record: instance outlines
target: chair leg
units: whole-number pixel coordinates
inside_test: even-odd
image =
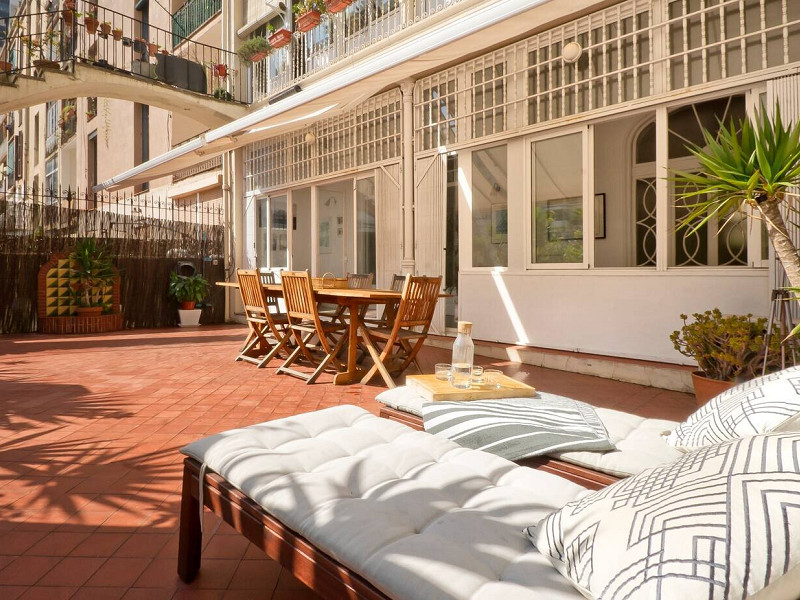
[[[282,338],[280,338],[277,344],[275,344],[271,350],[257,366],[258,368],[262,368],[268,364],[273,358],[277,356],[282,349],[287,346],[290,338],[289,334],[285,334]]]
[[[183,582],[188,583],[194,580],[200,568],[202,545],[202,535],[200,517],[200,508],[199,501],[192,491],[195,486],[195,480],[188,468],[184,466],[180,520],[178,560],[178,575]],[[204,482],[200,481],[201,487]]]
[[[311,376],[306,382],[307,385],[313,384],[326,367],[331,360],[335,360],[336,355],[340,352],[346,336],[341,336],[332,349],[325,357]]]
[[[361,379],[361,384],[366,385],[378,371],[389,389],[396,387],[384,364],[382,356],[375,347],[371,337],[366,329],[362,327],[362,335],[364,339],[364,343],[369,353],[373,360],[374,364],[367,372],[365,376]]]

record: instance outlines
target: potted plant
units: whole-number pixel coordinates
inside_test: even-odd
[[[99,314],[106,308],[106,304],[103,300],[103,289],[113,284],[116,276],[111,257],[106,248],[98,244],[95,238],[85,238],[78,241],[69,257],[71,266],[71,274],[73,294],[78,304],[77,312],[79,316]]]
[[[70,27],[74,24],[75,20],[80,14],[75,11],[74,8],[68,8],[65,6],[61,12],[63,20],[66,26]]]
[[[201,310],[195,308],[197,302],[200,302],[206,298],[208,294],[210,286],[208,281],[199,274],[188,276],[180,275],[174,272],[170,274],[170,282],[168,290],[169,295],[173,297],[180,303],[179,314],[179,326],[184,327],[198,326],[200,317]]]
[[[0,60],[0,73],[5,73],[9,72],[13,70],[13,66],[11,62]]]
[[[259,61],[266,57],[272,49],[267,39],[261,36],[257,36],[242,43],[237,52],[238,56],[244,61],[250,63]]]
[[[352,0],[325,0],[325,7],[327,12],[333,14],[338,13],[343,11],[351,4]]]
[[[213,65],[213,72],[215,76],[223,79],[227,77],[228,73],[227,66],[228,65],[221,63]]]
[[[308,32],[319,24],[321,19],[321,15],[325,10],[325,3],[321,0],[303,0],[293,6],[293,12],[296,17],[296,27],[299,32]]]
[[[103,22],[99,25],[100,33],[101,37],[107,38],[110,33],[111,33],[112,27],[110,22],[106,21],[107,22]]]
[[[73,12],[76,8],[76,0],[64,0],[63,4],[63,8],[67,10],[73,10]]]
[[[277,49],[287,45],[291,40],[291,32],[285,28],[276,29],[274,25],[270,24],[266,27],[270,34],[268,38],[269,45],[273,48]]]
[[[160,48],[157,52],[163,55],[166,56],[170,54],[168,50],[165,48]]]
[[[147,42],[148,52],[150,56],[154,56],[158,51],[159,47],[159,45],[153,42]]]
[[[92,110],[88,110],[87,109],[86,114],[87,121],[89,121],[96,117],[96,112]]]
[[[229,91],[222,87],[217,87],[213,92],[213,97],[217,99],[229,101],[233,100],[233,96]]]
[[[90,12],[84,13],[84,24],[88,34],[95,34],[97,30],[99,25],[99,21],[96,17],[94,13]]]
[[[767,347],[766,342],[767,320],[763,318],[754,319],[752,315],[724,315],[716,308],[705,312],[692,314],[693,322],[687,322],[687,315],[680,315],[684,323],[681,329],[673,332],[670,337],[675,349],[682,354],[695,360],[701,370],[691,373],[698,407],[702,405],[715,396],[739,382],[755,378],[761,374]],[[780,352],[781,337],[777,327],[773,325],[773,331],[770,337],[767,370],[769,372],[781,368]]]
[[[69,120],[75,117],[77,111],[77,107],[73,104],[68,104],[63,107],[61,115],[64,120]]]
[[[119,41],[122,39],[123,35],[123,29],[120,27],[116,27],[112,29],[112,34],[115,41]]]

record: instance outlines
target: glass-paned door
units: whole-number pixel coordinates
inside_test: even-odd
[[[311,204],[311,187],[295,189],[291,193],[291,202],[292,206],[291,215],[291,233],[291,270],[312,270],[312,227]]]
[[[445,328],[454,330],[457,328],[458,312],[459,245],[458,225],[458,154],[452,154],[447,156],[447,175],[445,221],[445,262],[444,289],[450,295],[445,300]]]
[[[585,131],[533,141],[531,145],[531,197],[531,250],[530,261],[534,264],[584,264],[584,216],[585,196],[584,173],[584,141]]]
[[[288,269],[288,215],[287,196],[283,194],[270,196],[258,199],[257,256],[257,264],[259,268],[274,269]]]
[[[356,179],[355,192],[356,197],[355,212],[356,233],[355,238],[356,244],[355,251],[357,272],[363,274],[371,273],[376,277],[376,220],[375,191],[375,180],[374,176]]]
[[[355,270],[355,263],[352,258],[354,246],[352,219],[353,211],[353,178],[319,185],[317,189],[317,275],[331,273],[336,276],[343,276]]]

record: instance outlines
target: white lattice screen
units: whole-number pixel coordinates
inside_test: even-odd
[[[800,0],[630,0],[588,15],[418,81],[415,90],[415,126],[417,150],[423,151],[566,117],[736,75],[800,61]],[[583,48],[579,60],[567,64],[562,57],[564,45],[575,41]]]
[[[400,156],[401,110],[400,90],[393,90],[370,99],[355,109],[341,115],[320,121],[300,130],[278,136],[248,146],[245,168],[246,191],[265,190],[295,184],[308,179],[391,160]]]

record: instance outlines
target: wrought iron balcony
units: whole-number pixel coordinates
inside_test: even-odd
[[[181,8],[172,15],[173,46],[177,46],[186,38],[188,38],[204,24],[221,11],[222,4],[222,0],[188,0]]]
[[[288,45],[274,51],[266,58],[253,64],[253,100],[257,101],[271,97],[315,74],[364,50],[374,44],[387,38],[460,2],[462,0],[355,0],[340,12],[324,14],[316,27],[305,33],[296,32]]]

